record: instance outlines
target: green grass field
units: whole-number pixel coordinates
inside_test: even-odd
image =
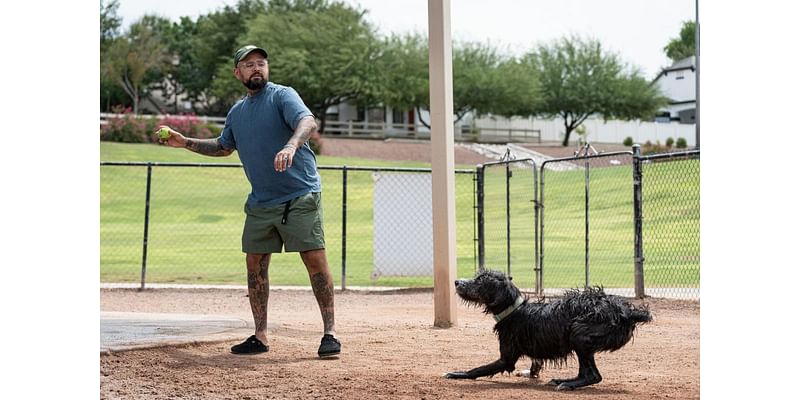
[[[242,208],[250,188],[240,168],[154,167],[152,175],[146,282],[245,284],[244,256],[240,250],[240,237],[244,216]],[[645,277],[647,286],[699,286],[699,161],[649,164],[645,169]],[[631,287],[633,283],[633,232],[631,166],[592,169],[590,192],[590,283],[611,287]],[[147,167],[103,166],[101,170],[101,250],[101,282],[139,282],[141,275]],[[544,287],[575,287],[584,285],[584,256],[583,171],[546,172],[545,210]],[[347,286],[433,286],[431,277],[391,277],[371,278],[373,263],[373,177],[370,171],[348,171],[347,193],[346,280]],[[530,169],[514,169],[509,190],[511,223],[511,270],[519,287],[533,287],[535,258],[534,238],[533,177]],[[507,270],[505,168],[487,168],[485,205],[486,263],[489,268]],[[342,284],[342,171],[321,170],[328,260],[338,288]],[[457,264],[459,278],[471,276],[475,272],[473,174],[456,174]],[[236,154],[224,158],[205,157],[183,150],[144,144],[100,143],[101,161],[133,161],[207,163],[239,163]],[[297,254],[275,254],[269,271],[272,285],[306,285],[309,280]],[[382,161],[319,156],[319,166],[413,167],[430,168],[429,164]],[[686,169],[693,173],[675,174]],[[475,166],[456,166],[473,170]]]

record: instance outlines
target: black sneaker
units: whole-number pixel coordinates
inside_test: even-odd
[[[319,357],[329,357],[339,355],[341,350],[341,344],[334,336],[329,334],[325,334],[322,339],[318,352]]]
[[[254,354],[266,352],[269,350],[269,347],[265,345],[254,335],[251,335],[248,339],[241,343],[231,347],[231,353],[238,354]]]

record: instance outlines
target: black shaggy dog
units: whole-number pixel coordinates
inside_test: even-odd
[[[603,351],[614,351],[622,347],[632,338],[636,324],[651,321],[649,309],[635,307],[621,297],[605,294],[601,288],[590,288],[582,291],[569,289],[563,298],[548,303],[538,302],[529,302],[523,298],[520,291],[504,273],[486,270],[478,273],[473,280],[455,280],[456,292],[467,303],[483,307],[485,312],[493,314],[496,321],[494,331],[498,335],[501,359],[465,372],[450,372],[444,376],[453,379],[472,379],[504,372],[512,372],[521,355],[532,358],[530,377],[536,378],[545,361],[562,364],[573,351],[578,356],[579,370],[577,377],[570,379],[553,379],[548,384],[557,386],[556,390],[571,390],[580,387],[599,383],[602,379],[595,363],[594,354]]]

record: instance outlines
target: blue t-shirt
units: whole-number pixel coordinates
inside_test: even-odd
[[[321,191],[321,180],[317,171],[315,155],[307,143],[303,144],[295,153],[291,167],[283,172],[274,171],[274,156],[285,146],[302,118],[313,115],[293,88],[269,82],[263,89],[253,96],[247,96],[236,103],[228,112],[223,130],[218,140],[224,149],[236,149],[252,188],[247,200],[247,205],[251,207],[269,207],[285,202],[307,193]]]

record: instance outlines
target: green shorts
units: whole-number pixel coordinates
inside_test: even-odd
[[[323,228],[323,216],[321,198],[321,193],[309,193],[291,200],[288,204],[288,213],[286,203],[264,208],[245,206],[246,217],[242,237],[242,251],[246,253],[280,253],[284,247],[286,252],[300,252],[325,248],[325,244]]]

